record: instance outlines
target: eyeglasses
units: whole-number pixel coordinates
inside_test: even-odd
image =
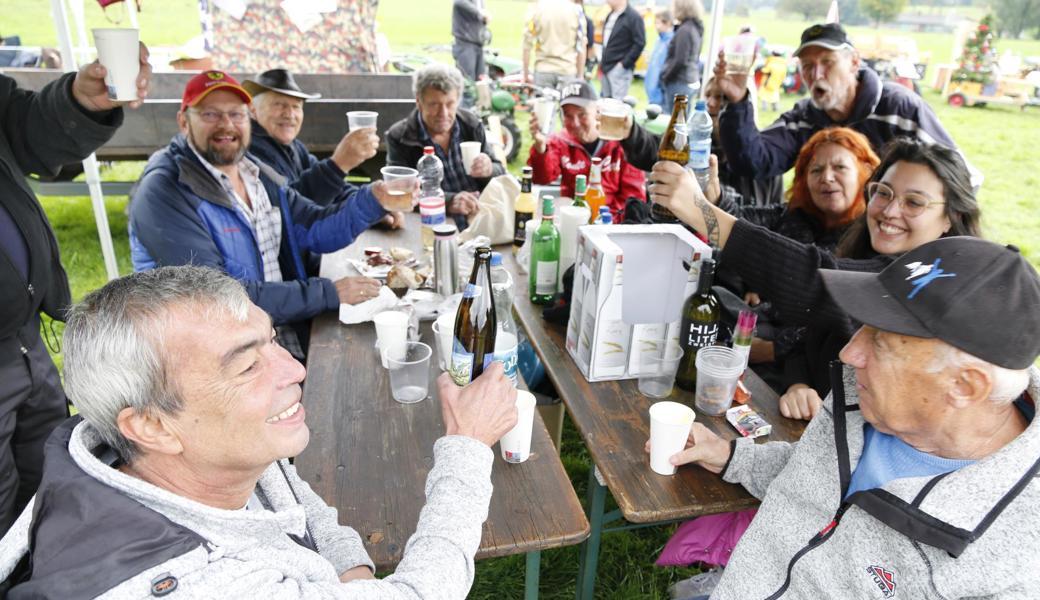
[[[192,112],[198,115],[203,122],[210,124],[215,124],[221,122],[226,115],[232,123],[238,125],[246,122],[250,116],[247,110],[234,110],[225,112],[217,110],[202,110],[192,109]]]
[[[916,217],[923,213],[929,206],[946,204],[944,201],[936,201],[921,193],[911,192],[898,196],[891,187],[882,182],[872,182],[867,185],[866,190],[869,205],[881,212],[885,211],[894,200],[898,201],[902,213],[908,217]]]

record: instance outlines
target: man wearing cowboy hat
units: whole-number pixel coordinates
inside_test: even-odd
[[[245,151],[250,145],[251,132],[248,107],[253,98],[232,76],[220,71],[207,71],[194,76],[186,86],[177,118],[180,132],[166,148],[152,155],[132,193],[129,224],[132,258],[135,272],[162,266],[191,264],[216,268],[243,282],[252,302],[271,315],[281,343],[297,357],[304,357],[310,317],[338,308],[341,303],[357,304],[373,297],[379,290],[379,281],[366,278],[345,278],[335,281],[319,277],[309,277],[303,263],[305,253],[329,253],[351,244],[357,235],[386,216],[385,205],[392,201],[382,181],[356,188],[348,201],[321,207],[288,185],[284,176]]]

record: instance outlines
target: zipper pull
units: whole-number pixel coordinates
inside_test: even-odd
[[[27,290],[30,296],[34,296],[35,291],[34,287],[31,283],[27,285]]]

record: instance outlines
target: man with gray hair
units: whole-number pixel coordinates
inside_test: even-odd
[[[494,156],[486,137],[482,122],[475,114],[459,106],[459,101],[464,85],[462,75],[455,67],[434,63],[421,68],[414,73],[413,86],[417,106],[410,115],[394,124],[386,133],[387,153],[387,164],[415,168],[426,147],[431,147],[444,166],[444,176],[441,184],[446,197],[447,213],[454,215],[461,228],[465,225],[466,217],[478,211],[477,198],[491,178],[505,173],[505,168]],[[463,163],[460,144],[467,141],[481,142],[481,151],[473,161],[468,172]]]
[[[773,443],[758,445],[746,437],[730,443],[695,423],[685,450],[671,458],[673,465],[695,462],[763,499],[758,514],[736,548],[712,598],[1039,598],[1040,574],[1036,567],[1040,544],[1040,481],[1040,423],[1033,418],[1040,393],[1040,372],[1033,365],[1040,353],[1040,277],[1014,247],[1004,247],[978,238],[949,237],[918,246],[878,274],[828,270],[821,271],[829,292],[842,309],[864,324],[839,355],[846,368],[834,364],[832,392],[797,444]]]
[[[427,502],[396,574],[375,581],[372,564],[355,529],[338,525],[336,513],[301,480],[287,459],[301,453],[310,438],[300,394],[306,369],[274,341],[271,317],[251,302],[241,284],[213,269],[187,266],[162,268],[121,278],[90,294],[71,311],[65,334],[66,388],[81,414],[62,425],[48,441],[43,480],[33,509],[25,511],[0,544],[0,579],[10,576],[18,559],[28,551],[31,569],[17,569],[9,598],[140,598],[177,592],[181,597],[334,598],[464,598],[473,580],[473,562],[491,496],[492,445],[516,423],[515,391],[498,363],[465,388],[457,388],[446,375],[438,381],[446,434],[434,444],[434,466],[426,481]]]

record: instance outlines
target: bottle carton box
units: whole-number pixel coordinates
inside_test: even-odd
[[[579,229],[575,260],[575,272],[566,342],[568,352],[589,382],[635,378],[639,375],[640,353],[658,350],[670,337],[676,337],[683,301],[696,289],[696,278],[691,282],[690,270],[699,271],[699,260],[711,257],[711,249],[681,225],[586,225]]]

